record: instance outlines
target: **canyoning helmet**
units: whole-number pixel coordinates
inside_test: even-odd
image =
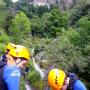
[[[49,72],[48,77],[48,84],[51,88],[53,90],[60,90],[61,89],[64,82],[66,76],[64,71],[57,69],[53,69]]]
[[[6,49],[10,51],[12,49],[15,47],[16,47],[16,45],[12,43],[8,43],[8,46],[7,44]]]
[[[13,57],[17,57],[24,58],[27,60],[31,59],[30,58],[30,54],[27,48],[21,45],[15,45],[17,46],[13,49],[9,51],[9,54],[13,56]]]

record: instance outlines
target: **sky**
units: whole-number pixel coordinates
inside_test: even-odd
[[[14,3],[18,1],[19,0],[12,0]]]

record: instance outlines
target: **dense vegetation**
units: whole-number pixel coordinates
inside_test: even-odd
[[[31,49],[30,50],[34,48],[35,49],[34,56],[38,54],[38,53],[42,51],[44,52],[43,56],[48,60],[48,64],[42,64],[43,68],[53,65],[57,68],[64,69],[62,70],[74,72],[82,79],[82,81],[86,83],[85,84],[88,89],[90,89],[90,63],[90,1],[88,0],[75,0],[74,4],[69,8],[65,7],[61,8],[59,6],[60,4],[53,6],[49,9],[47,6],[39,6],[41,7],[30,5],[28,1],[28,0],[23,1],[25,2],[19,3],[12,3],[12,1],[10,0],[0,0],[0,54],[3,54],[5,45],[9,42],[12,42],[17,44],[21,44],[26,46]],[[31,69],[28,79],[32,85],[33,86],[40,89],[41,90],[43,90],[44,84],[45,83],[44,81],[40,79],[39,74],[35,74],[37,73],[33,67],[32,65]],[[40,82],[39,84],[38,86],[38,82]],[[62,1],[61,3],[63,3],[63,0]],[[32,64],[30,64],[31,67]]]

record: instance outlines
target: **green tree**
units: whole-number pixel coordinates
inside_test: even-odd
[[[1,55],[6,52],[5,51],[6,47],[5,49],[7,43],[10,42],[10,37],[6,34],[2,28],[0,28],[0,55]]]
[[[32,19],[31,20],[31,28],[32,36],[48,37],[55,37],[60,34],[57,33],[61,33],[62,28],[67,28],[68,26],[68,22],[70,17],[70,13],[67,11],[63,12],[58,9],[52,9],[50,12],[46,13],[44,13],[41,17],[37,16],[34,15]]]
[[[5,10],[4,11],[0,11],[0,28],[1,28],[8,34],[9,34],[8,29],[9,29],[11,24],[11,20],[12,20],[14,16],[13,13]]]
[[[86,67],[85,68],[86,71],[83,73],[83,76],[82,76],[82,72],[81,75],[82,77],[84,77],[86,81],[87,79],[87,82],[90,82],[90,79],[88,79],[90,75],[90,21],[88,16],[85,16],[83,17],[79,20],[77,24],[78,30],[80,37],[79,41],[80,39],[79,43],[79,47],[81,47],[82,53],[83,56],[86,57],[86,62],[88,63]],[[90,89],[90,85],[88,84],[89,89]]]
[[[6,3],[2,0],[0,0],[0,11],[2,11],[6,9]]]
[[[61,31],[64,33],[60,34],[65,36],[70,40],[71,44],[75,45],[73,46],[78,46],[80,42],[80,37],[81,39],[79,32],[76,30],[78,29],[71,28],[67,29],[67,31]]]
[[[6,3],[6,7],[10,7],[13,3],[12,0],[2,0]]]
[[[5,30],[6,33],[9,34],[9,29],[11,25],[12,20],[14,16],[15,15],[11,12],[6,12],[4,19],[4,21],[3,25],[2,25]]]
[[[16,4],[15,9],[16,7],[18,11],[19,10],[23,12],[30,18],[33,18],[30,16],[34,14],[33,13],[35,14],[36,9],[33,4],[29,4],[29,1],[27,0],[23,0],[21,3],[17,2],[18,3],[14,3]]]
[[[25,0],[21,3],[17,3],[20,5],[18,5],[20,10],[23,11],[27,16],[29,12],[29,2],[26,0]]]
[[[40,16],[41,16],[45,13],[49,11],[48,7],[46,6],[38,6],[40,7],[36,7],[36,14]]]
[[[40,36],[40,38],[43,34],[43,27],[41,19],[37,16],[36,17],[35,15],[31,21],[31,32],[32,36]]]
[[[4,11],[0,11],[0,27],[3,28],[4,28],[5,23],[5,19],[7,15],[8,14]]]
[[[76,24],[77,24],[78,20],[83,16],[87,15],[88,11],[90,7],[90,2],[87,0],[76,0],[76,2],[72,9],[71,8],[72,17],[71,15],[70,25],[72,26]]]
[[[78,21],[77,26],[79,30],[78,31],[80,35],[80,39],[79,46],[83,48],[85,48],[85,46],[87,46],[90,41],[90,21],[88,17],[86,16],[84,17],[83,17]]]
[[[11,26],[9,30],[10,35],[13,36],[13,39],[15,42],[18,42],[18,41],[20,42],[22,38],[28,37],[31,31],[31,29],[30,29],[30,22],[29,19],[27,17],[23,12],[20,12],[15,17],[14,19],[12,19],[12,23],[11,23]],[[13,35],[14,35],[14,36]]]
[[[52,64],[56,66],[57,68],[61,68],[65,70],[72,71],[77,73],[80,72],[84,72],[84,69],[87,64],[85,60],[86,60],[85,57],[82,57],[82,53],[80,51],[76,50],[73,44],[71,44],[69,39],[65,36],[60,36],[62,37],[59,37],[52,41],[48,46],[47,48],[46,46],[46,50],[45,48],[47,59],[48,59],[50,64],[52,65]]]
[[[63,28],[67,28],[68,26],[68,22],[70,17],[70,13],[67,11],[63,12],[58,9],[52,9],[49,13],[45,13],[42,17],[43,27],[44,27],[44,31],[49,37],[56,37],[60,31],[61,34],[61,29]],[[50,35],[48,35],[48,34],[49,34]]]

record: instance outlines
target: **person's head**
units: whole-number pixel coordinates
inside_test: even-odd
[[[21,45],[16,45],[16,47],[15,47],[9,51],[9,56],[10,54],[13,58],[13,59],[19,68],[24,68],[27,64],[30,58],[30,54],[27,48]]]
[[[52,69],[48,74],[48,84],[52,90],[61,90],[62,87],[66,76],[65,72],[62,70],[56,69]]]

